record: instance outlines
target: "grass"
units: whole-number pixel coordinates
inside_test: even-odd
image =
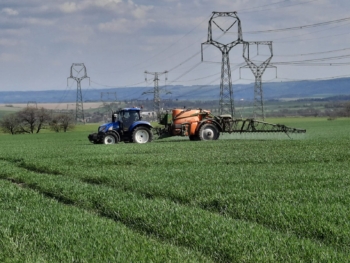
[[[35,191],[30,190],[23,186],[16,186],[9,182],[0,181],[0,208],[2,212],[0,216],[0,262],[7,262],[130,262],[143,261],[164,262],[168,260],[189,262],[198,261],[210,262],[210,260],[191,251],[168,244],[163,244],[151,238],[147,238],[129,229],[124,225],[73,206],[62,205],[61,203]]]
[[[350,213],[348,205],[350,200],[349,147],[350,119],[337,120],[292,118],[288,119],[267,119],[272,123],[283,123],[289,126],[307,129],[307,134],[302,140],[290,140],[287,136],[267,139],[252,136],[250,140],[239,138],[232,140],[229,136],[213,142],[195,142],[173,138],[144,145],[125,143],[110,146],[90,144],[87,139],[88,132],[96,129],[97,125],[79,125],[74,133],[45,133],[34,135],[1,136],[0,177],[0,249],[5,252],[0,260],[6,262],[36,262],[41,261],[64,262],[71,258],[78,262],[113,262],[136,261],[177,262],[348,262],[350,258]],[[64,224],[56,221],[60,217]]]

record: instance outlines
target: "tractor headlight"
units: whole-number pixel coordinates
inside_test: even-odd
[[[107,129],[109,130],[113,130],[113,126],[111,126]]]

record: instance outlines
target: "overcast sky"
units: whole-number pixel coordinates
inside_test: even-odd
[[[342,64],[350,61],[346,56],[350,55],[350,0],[193,0],[132,0],[82,0],[76,1],[54,0],[0,0],[0,91],[57,90],[66,90],[72,63],[84,63],[91,81],[91,87],[87,79],[82,82],[83,89],[130,86],[153,86],[152,75],[148,75],[148,83],[144,82],[144,71],[155,72],[169,71],[167,84],[192,85],[220,84],[221,53],[212,46],[204,50],[204,62],[201,62],[201,43],[207,41],[208,23],[213,11],[236,11],[241,21],[244,41],[273,41],[273,56],[271,63],[276,63],[277,71],[273,69],[267,69],[263,77],[264,81],[283,81],[305,79],[333,78],[341,76],[350,76],[350,65]],[[240,76],[238,69],[242,62],[242,45],[237,45],[230,52],[233,84],[254,82],[254,77],[249,69],[243,69]],[[233,26],[223,37],[217,26],[212,26],[218,41],[235,41],[237,37],[237,27]],[[263,46],[255,59],[262,62],[269,57],[269,50]],[[218,25],[225,29],[233,20],[218,19]],[[281,64],[290,61],[304,61],[302,65]],[[69,81],[69,87],[76,88],[76,83]],[[314,60],[307,63],[317,63],[317,65],[305,65],[306,60]],[[298,27],[292,30],[276,30]],[[163,74],[159,82],[164,83]]]

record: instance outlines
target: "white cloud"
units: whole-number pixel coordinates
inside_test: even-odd
[[[117,4],[123,3],[122,0],[81,0],[83,1],[75,2],[66,2],[59,6],[60,10],[64,12],[65,13],[71,13],[93,7],[99,7],[109,9],[111,9],[111,7],[116,7]]]
[[[1,11],[1,13],[4,13],[11,16],[16,16],[20,13],[18,11],[10,8],[3,8]]]
[[[76,3],[72,2],[65,2],[64,4],[60,6],[60,9],[65,13],[70,13],[74,12],[78,10]]]
[[[153,9],[153,7],[151,6],[135,6],[133,11],[132,12],[132,13],[134,17],[139,19],[147,17],[146,16],[148,11]]]
[[[105,32],[116,32],[128,34],[132,34],[136,31],[144,27],[149,23],[151,23],[154,21],[150,20],[130,20],[123,18],[119,19],[113,19],[112,21],[104,23],[100,23],[98,27],[100,31]]]
[[[79,2],[66,2],[59,6],[60,10],[65,13],[71,13],[84,10],[98,7],[106,10],[107,11],[112,11],[121,15],[124,17],[131,15],[138,19],[145,18],[147,14],[147,12],[154,8],[152,5],[139,5],[134,3],[133,1],[129,0],[125,2],[121,0],[83,0]]]
[[[99,29],[100,31],[111,32],[119,32],[126,33],[127,31],[126,29],[128,22],[126,19],[120,19],[116,20],[114,19],[113,21],[104,23],[100,23],[99,25]]]
[[[122,3],[122,0],[97,0],[95,1],[85,1],[87,2],[94,5],[98,6],[102,6],[103,7],[111,4],[115,4]]]

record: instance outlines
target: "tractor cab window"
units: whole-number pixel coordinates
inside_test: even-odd
[[[124,128],[128,128],[133,122],[141,120],[140,119],[139,112],[137,111],[124,111],[122,112],[121,113],[122,119],[124,126]]]
[[[128,118],[132,121],[136,121],[140,120],[139,112],[137,111],[130,111],[129,114],[130,117]]]
[[[130,116],[128,111],[123,111],[122,114],[123,120],[128,120]]]

